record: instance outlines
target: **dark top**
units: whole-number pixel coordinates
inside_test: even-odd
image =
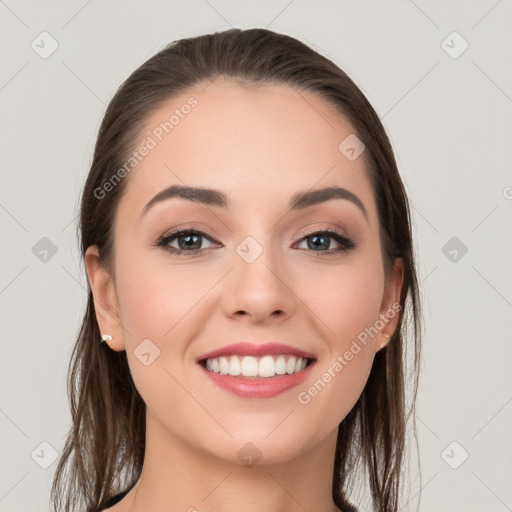
[[[105,503],[104,508],[109,508],[123,499],[131,490],[135,485],[135,482],[133,485],[126,489],[126,490],[116,494],[113,496]]]
[[[104,508],[109,508],[120,501],[121,501],[122,497],[123,499],[128,492],[129,491],[123,491],[113,496],[105,503]]]

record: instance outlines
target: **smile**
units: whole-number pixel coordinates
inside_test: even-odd
[[[265,356],[258,358],[251,356],[240,357],[236,356],[214,358],[201,361],[197,365],[208,379],[222,390],[243,398],[271,398],[279,395],[301,384],[308,376],[317,361],[299,357],[279,355],[277,356]],[[232,376],[231,372],[237,374]]]
[[[208,371],[222,375],[238,376],[244,378],[271,378],[277,375],[289,375],[297,373],[305,369],[307,365],[311,363],[311,359],[285,354],[280,355],[266,355],[262,357],[232,355],[228,357],[209,358],[203,361],[204,366]]]

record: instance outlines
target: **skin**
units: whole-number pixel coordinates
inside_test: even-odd
[[[145,464],[138,485],[120,502],[108,510],[119,512],[151,510],[196,511],[337,511],[331,492],[337,427],[354,405],[367,382],[375,354],[395,331],[399,315],[395,315],[308,404],[298,403],[297,392],[307,390],[351,345],[354,339],[398,302],[404,273],[399,259],[387,275],[383,268],[376,204],[365,169],[364,155],[351,162],[337,149],[341,141],[354,132],[349,123],[312,92],[299,93],[285,85],[243,86],[222,79],[175,97],[152,114],[140,136],[142,140],[193,94],[199,104],[151,151],[128,177],[128,183],[115,216],[113,268],[101,267],[96,246],[88,247],[85,260],[101,333],[112,334],[111,349],[126,351],[134,382],[147,407]],[[198,355],[241,340],[257,342],[280,341],[314,353],[319,360],[305,383],[271,399],[238,398],[212,384],[195,362]],[[173,184],[214,188],[222,191],[236,204],[231,211],[176,198],[155,205],[140,219],[143,208],[154,195]],[[367,218],[352,201],[336,199],[299,211],[287,212],[288,199],[297,191],[340,185],[357,195],[365,206]],[[155,245],[157,238],[178,226],[199,229],[209,235],[200,239],[205,250],[198,256],[178,257]],[[306,231],[338,228],[358,245],[352,250],[325,255],[322,248],[308,248]],[[250,265],[235,250],[248,235],[261,245],[263,253]],[[159,347],[160,355],[147,367],[133,353],[146,337]],[[261,452],[261,459],[253,466],[245,466],[236,454],[249,441]],[[334,238],[330,238],[329,251],[340,247]],[[170,245],[179,249],[177,238]]]

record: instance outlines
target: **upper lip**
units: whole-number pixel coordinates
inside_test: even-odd
[[[216,358],[222,356],[238,355],[239,356],[250,356],[257,357],[267,355],[289,354],[309,359],[316,359],[315,355],[292,346],[280,343],[273,342],[256,344],[249,342],[241,342],[237,343],[231,344],[218,349],[203,354],[197,357],[196,361],[199,362],[207,359]]]

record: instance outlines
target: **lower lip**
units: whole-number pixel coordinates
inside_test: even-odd
[[[277,375],[273,377],[263,378],[244,378],[228,375],[223,375],[209,371],[199,363],[201,371],[205,372],[212,382],[221,388],[233,394],[246,398],[270,398],[278,395],[302,383],[308,376],[316,361],[312,361],[304,370],[293,374]]]

